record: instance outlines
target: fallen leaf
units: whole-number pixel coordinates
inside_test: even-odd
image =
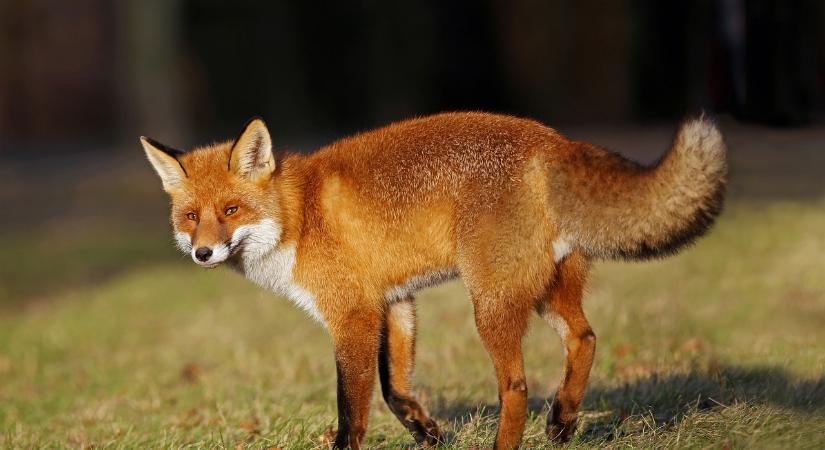
[[[259,431],[259,425],[257,421],[244,421],[239,424],[239,427],[244,430],[254,433],[258,433]]]
[[[182,370],[181,375],[185,381],[190,382],[196,382],[200,377],[202,373],[202,369],[200,365],[196,363],[187,363]]]
[[[615,345],[612,350],[614,357],[621,358],[630,355],[633,351],[633,347],[625,343]]]
[[[203,419],[197,408],[192,408],[183,414],[179,421],[179,426],[186,428],[190,428],[198,426],[202,423]]]
[[[693,337],[686,340],[681,347],[682,352],[695,354],[701,350],[705,347],[705,343],[701,338]]]

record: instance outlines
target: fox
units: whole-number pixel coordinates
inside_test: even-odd
[[[545,320],[559,335],[564,349],[563,373],[546,419],[546,436],[559,444],[573,439],[595,352],[596,337],[583,311],[582,300],[591,264],[599,260],[641,260],[669,256],[688,246],[707,231],[722,209],[727,176],[726,146],[717,125],[704,115],[681,122],[669,150],[654,164],[643,165],[594,144],[569,139],[552,128],[532,119],[482,112],[450,112],[405,120],[338,140],[307,155],[274,150],[271,135],[263,119],[252,117],[235,139],[182,151],[141,136],[143,150],[171,200],[171,222],[178,247],[203,269],[226,265],[261,287],[288,298],[328,331],[331,337],[337,374],[337,430],[332,447],[362,449],[368,424],[369,407],[377,372],[384,401],[420,446],[443,444],[441,429],[413,393],[412,378],[416,348],[416,290],[460,277],[472,306],[480,340],[492,359],[500,406],[494,449],[514,449],[520,445],[527,416],[528,388],[524,371],[522,340],[533,312]]]

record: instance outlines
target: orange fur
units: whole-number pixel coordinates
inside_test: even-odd
[[[225,261],[255,282],[286,294],[321,320],[333,336],[339,380],[339,428],[335,446],[359,448],[367,426],[369,400],[376,368],[381,370],[382,391],[391,409],[421,444],[434,444],[439,438],[438,428],[410,393],[409,380],[413,365],[415,320],[411,294],[416,289],[460,274],[472,302],[481,339],[494,361],[502,407],[495,448],[515,448],[519,445],[526,417],[527,388],[520,345],[531,310],[537,310],[561,332],[567,353],[565,375],[548,422],[548,435],[561,440],[571,438],[595,350],[595,340],[581,309],[581,295],[590,257],[642,257],[671,253],[704,231],[718,212],[725,180],[724,148],[718,131],[705,119],[685,123],[671,150],[654,168],[644,168],[589,144],[571,141],[533,120],[481,113],[448,113],[401,122],[338,141],[310,155],[273,155],[267,129],[259,119],[251,121],[238,139],[181,153],[144,138],[144,148],[172,198],[172,222],[176,232],[194,248],[225,248]]]

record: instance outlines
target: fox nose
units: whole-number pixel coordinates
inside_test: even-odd
[[[195,255],[198,260],[202,262],[205,262],[209,260],[213,253],[211,248],[205,247],[200,247],[195,251]]]

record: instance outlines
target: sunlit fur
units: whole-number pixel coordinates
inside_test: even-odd
[[[144,147],[172,200],[172,221],[179,245],[185,252],[201,246],[227,246],[226,262],[260,286],[285,295],[326,326],[333,338],[338,376],[339,425],[335,446],[359,448],[365,433],[376,364],[380,361],[383,397],[420,444],[434,444],[440,439],[440,431],[409,391],[415,328],[411,294],[417,289],[459,275],[467,288],[481,340],[494,361],[501,405],[496,448],[515,448],[520,443],[526,417],[527,388],[520,343],[532,312],[541,313],[560,333],[567,353],[564,376],[548,418],[547,435],[562,442],[572,437],[595,349],[595,337],[580,306],[591,258],[645,258],[671,254],[704,232],[720,209],[726,175],[724,143],[714,124],[703,118],[686,122],[677,133],[670,151],[656,164],[647,168],[588,143],[571,141],[550,128],[532,120],[481,113],[449,113],[405,121],[343,139],[306,156],[273,154],[269,134],[261,120],[251,120],[238,139],[182,152],[172,151],[144,138]],[[226,216],[228,206],[238,206],[236,213]],[[187,219],[187,212],[197,212],[197,220]]]

